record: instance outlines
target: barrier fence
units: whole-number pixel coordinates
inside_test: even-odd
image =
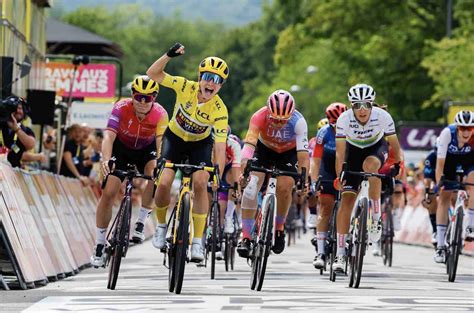
[[[83,187],[80,181],[46,172],[29,173],[22,170],[11,168],[9,164],[0,161],[0,285],[6,290],[10,287],[25,289],[43,285],[55,280],[76,274],[89,264],[95,241],[95,212],[98,200],[99,191],[89,187]],[[151,236],[154,230],[153,222],[148,222],[145,233],[147,237]],[[132,223],[135,221],[137,210],[133,210]]]

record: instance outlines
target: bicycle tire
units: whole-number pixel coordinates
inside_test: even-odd
[[[216,255],[217,245],[219,233],[218,235],[218,215],[219,207],[217,202],[212,205],[211,216],[211,225],[212,229],[211,240],[211,279],[215,279],[215,273]]]
[[[388,267],[392,267],[393,257],[393,244],[394,232],[393,219],[393,215],[391,211],[390,212],[388,216],[389,217],[388,221],[389,229],[388,236],[388,240],[386,250],[387,263]]]
[[[263,234],[263,249],[261,249],[262,255],[261,254],[262,259],[258,274],[258,278],[257,291],[261,291],[263,284],[266,271],[266,267],[271,248],[273,236],[274,219],[275,203],[275,196],[271,196],[267,204],[268,207],[266,211],[266,216],[264,221],[263,228],[261,234]],[[259,246],[262,243],[262,242],[259,242]]]
[[[189,242],[189,233],[190,211],[190,195],[187,191],[183,196],[179,213],[179,224],[177,228],[176,248],[175,275],[175,286],[174,290],[176,294],[180,294],[181,292],[183,281],[188,248]]]
[[[171,243],[167,251],[168,261],[168,288],[169,292],[174,292],[175,288],[175,284],[176,280],[175,277],[176,247],[173,241],[172,237],[171,238]],[[176,226],[176,215],[177,207],[175,206],[171,216],[170,218],[172,219],[171,236],[175,236],[174,235],[174,231]]]
[[[327,250],[328,250],[329,266],[329,277],[330,281],[335,282],[336,280],[336,273],[334,272],[332,267],[334,263],[337,252],[337,227],[336,225],[337,221],[338,201],[336,201],[333,208],[330,221],[328,235],[329,233],[328,242],[329,246]]]
[[[449,267],[448,279],[450,283],[455,281],[458,262],[462,247],[462,237],[463,215],[463,207],[458,207],[456,214],[455,223],[454,236],[449,248],[450,250],[448,262],[452,265]]]
[[[114,233],[115,241],[111,257],[111,265],[109,269],[108,285],[108,289],[115,290],[116,285],[118,278],[122,257],[124,256],[125,252],[129,239],[129,229],[130,211],[131,201],[130,197],[125,197],[121,204],[119,212],[119,216]]]
[[[231,266],[231,248],[232,250],[231,244],[232,240],[231,238],[231,234],[225,234],[224,239],[225,248],[224,251],[224,255],[225,271],[228,272]]]
[[[261,265],[257,262],[259,262],[259,258],[256,258],[257,252],[258,246],[259,248],[258,241],[258,237],[259,231],[261,227],[262,222],[261,207],[259,207],[256,215],[255,222],[254,226],[252,230],[252,241],[250,258],[251,260],[251,279],[250,284],[251,290],[254,290],[256,286],[257,282],[258,267]]]
[[[361,277],[364,257],[366,248],[367,240],[367,215],[369,207],[368,202],[366,198],[360,200],[361,201],[359,210],[358,227],[356,235],[355,247],[355,259],[352,276],[354,276],[353,287],[358,288],[360,284]]]

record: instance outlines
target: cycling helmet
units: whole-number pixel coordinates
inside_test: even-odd
[[[335,124],[337,120],[342,113],[347,110],[347,108],[345,104],[335,102],[337,103],[332,103],[327,107],[326,111],[326,115],[328,120],[330,124]]]
[[[352,86],[349,90],[348,94],[348,98],[351,103],[356,102],[374,102],[376,94],[374,90],[370,85],[364,84],[359,84]]]
[[[457,127],[458,126],[474,126],[474,113],[470,111],[464,110],[463,111],[459,111],[456,115],[454,121]]]
[[[200,75],[205,72],[209,72],[217,74],[220,76],[225,80],[227,79],[229,74],[229,70],[228,66],[226,62],[220,58],[216,57],[208,57],[201,61],[201,62],[199,66],[199,73]]]
[[[142,75],[137,77],[133,80],[131,87],[133,92],[143,94],[148,94],[157,93],[159,90],[159,84],[154,81],[147,76],[146,75]]]
[[[317,129],[318,131],[323,127],[328,124],[329,124],[329,122],[328,118],[324,118],[320,120],[317,125]]]
[[[292,95],[287,91],[280,89],[273,92],[269,97],[267,101],[267,106],[269,111],[272,118],[286,120],[290,118],[295,110],[295,101]]]

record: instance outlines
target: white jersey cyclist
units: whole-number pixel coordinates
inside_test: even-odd
[[[336,128],[336,139],[346,139],[347,142],[359,148],[367,148],[377,143],[383,137],[392,135],[396,133],[394,121],[389,113],[382,109],[373,106],[369,120],[365,125],[361,125],[354,116],[354,110],[348,110],[341,114],[337,121]]]

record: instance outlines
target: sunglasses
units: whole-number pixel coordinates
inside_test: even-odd
[[[153,102],[156,96],[156,94],[147,95],[135,93],[133,95],[133,99],[141,103],[143,100],[146,103]]]
[[[472,126],[458,126],[458,128],[461,132],[468,131],[474,131],[474,127]]]
[[[216,84],[222,84],[224,81],[224,79],[220,76],[217,74],[212,73],[208,72],[204,72],[201,76],[201,79],[205,81],[212,81]]]
[[[367,110],[371,109],[372,107],[372,103],[370,102],[353,102],[352,104],[352,108],[356,110],[359,110],[363,108]]]

